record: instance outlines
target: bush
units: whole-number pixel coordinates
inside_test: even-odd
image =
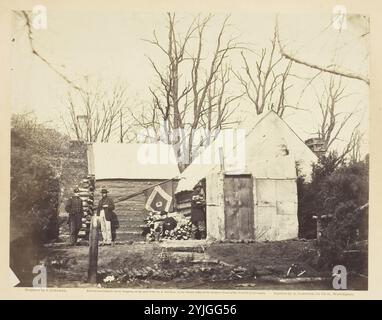
[[[15,115],[12,117],[11,142],[11,238],[25,237],[31,241],[40,243],[55,239],[58,235],[57,213],[60,188],[59,187],[59,178],[57,174],[57,161],[61,145],[64,139],[59,133],[40,124],[38,124],[33,115],[28,114],[26,115]]]
[[[321,263],[329,267],[345,260],[344,251],[352,247],[357,242],[368,238],[368,216],[364,209],[363,211],[356,210],[368,202],[369,185],[369,180],[368,176],[369,168],[368,157],[364,161],[348,163],[339,160],[337,154],[333,152],[325,156],[320,158],[318,163],[313,166],[312,183],[306,184],[301,177],[298,184],[299,194],[299,206],[300,236],[314,238],[316,234],[316,222],[312,218],[313,215],[331,215],[324,226],[321,240],[318,246],[321,256]],[[364,263],[360,261],[358,265]]]

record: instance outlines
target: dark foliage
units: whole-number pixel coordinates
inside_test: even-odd
[[[64,139],[59,133],[36,122],[32,115],[16,115],[12,116],[11,145],[11,232],[12,238],[18,238],[22,237],[27,238],[34,242],[39,243],[46,242],[56,238],[58,234],[57,213],[59,197],[59,176],[58,167],[60,149]]]
[[[348,252],[363,240],[367,240],[368,234],[368,220],[367,207],[359,208],[368,203],[369,186],[369,165],[368,156],[364,161],[347,163],[340,161],[336,153],[332,152],[325,156],[320,158],[318,163],[313,166],[312,183],[305,183],[303,177],[298,179],[299,202],[299,236],[306,238],[315,238],[317,234],[316,220],[311,217],[325,215],[330,217],[323,220],[323,231],[318,247],[320,254],[320,263],[329,267],[336,264],[340,264],[347,260]],[[360,261],[354,265],[365,269],[366,261]],[[360,259],[359,255],[353,258]]]

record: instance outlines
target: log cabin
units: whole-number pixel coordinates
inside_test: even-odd
[[[95,175],[95,203],[97,204],[101,196],[100,193],[101,187],[104,186],[108,189],[110,197],[116,202],[115,209],[119,222],[120,226],[117,231],[117,240],[143,240],[141,227],[144,223],[148,210],[161,210],[160,206],[157,208],[148,208],[147,198],[151,196],[155,204],[164,205],[163,210],[173,211],[173,206],[172,199],[164,204],[164,200],[160,197],[162,193],[165,198],[173,194],[173,186],[172,179],[179,175],[179,170],[172,147],[168,145],[160,143],[156,144],[138,144],[130,143],[126,144],[116,143],[93,143],[88,145],[87,151],[89,174]],[[119,201],[120,198],[136,195],[124,201]]]

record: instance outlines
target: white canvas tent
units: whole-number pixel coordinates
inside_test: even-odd
[[[214,142],[206,148],[180,176],[176,192],[190,191],[199,180],[206,179],[207,206],[207,233],[210,238],[219,239],[248,236],[250,233],[256,240],[278,240],[294,238],[298,236],[296,169],[296,164],[309,182],[312,163],[317,161],[317,157],[282,119],[274,111],[269,111],[258,118],[253,126],[232,148],[228,148],[222,141]],[[246,195],[241,198],[240,189],[241,181],[250,175],[252,182],[247,186],[253,189],[251,199]],[[253,230],[241,233],[240,226],[246,223],[253,224]],[[251,212],[253,216],[242,218],[240,211]],[[234,182],[238,184],[237,190],[227,191]],[[205,158],[213,159],[212,163],[206,163]],[[220,147],[224,156],[219,158]],[[224,183],[231,176],[231,183]],[[238,204],[236,208],[232,203],[236,201]],[[248,208],[242,209],[244,202]],[[220,170],[224,162],[224,171]],[[230,199],[230,197],[237,197],[237,199]],[[233,218],[226,217],[233,214]],[[227,210],[227,206],[233,207]],[[238,225],[236,230],[234,224]]]
[[[194,185],[209,174],[220,169],[222,161],[219,154],[219,149],[222,145],[223,149],[225,162],[229,158],[235,158],[231,155],[237,153],[237,149],[245,147],[245,157],[250,160],[245,162],[247,165],[254,162],[256,165],[253,169],[256,177],[269,178],[295,178],[297,171],[285,162],[298,163],[298,167],[302,175],[304,175],[307,182],[311,180],[312,167],[311,165],[317,161],[317,157],[294,132],[287,123],[283,120],[273,111],[269,111],[258,118],[253,127],[245,135],[245,142],[240,141],[234,146],[234,150],[227,149],[221,141],[218,142],[214,141],[208,146],[179,177],[180,179],[176,192],[192,190]],[[230,160],[225,166],[225,173],[244,173],[242,162],[235,166]],[[281,157],[282,153],[287,151],[290,157]],[[206,160],[211,159],[210,164]]]
[[[148,179],[152,180],[159,179],[169,179],[179,176],[179,171],[174,151],[172,146],[163,143],[149,144],[127,143],[92,143],[89,147],[90,151],[89,154],[91,158],[88,162],[92,164],[89,168],[90,173],[95,175],[95,180],[112,179]]]

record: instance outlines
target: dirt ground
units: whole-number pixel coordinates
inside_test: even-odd
[[[146,243],[142,242],[118,244],[111,246],[99,247],[98,264],[98,286],[106,288],[147,288],[216,289],[235,289],[251,290],[256,289],[279,290],[312,290],[316,289],[325,290],[332,290],[332,279],[329,271],[318,271],[311,266],[310,261],[315,252],[313,241],[289,240],[264,243],[207,243],[200,241],[173,241],[158,243]],[[89,247],[85,244],[80,246],[70,247],[63,243],[60,243],[45,247],[42,260],[48,270],[48,287],[88,287],[87,279]],[[348,280],[348,288],[355,290],[367,290],[367,278],[350,276]],[[292,264],[298,264],[300,269],[305,271],[298,281],[293,275],[286,279],[287,271]]]

